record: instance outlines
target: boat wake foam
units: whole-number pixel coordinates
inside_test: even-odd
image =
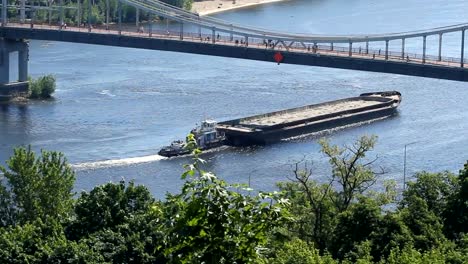
[[[132,165],[136,164],[147,163],[165,159],[167,158],[159,155],[149,155],[147,156],[137,157],[120,159],[91,162],[80,163],[71,165],[73,166],[71,167],[76,170],[81,170],[94,169],[111,167],[124,166]]]
[[[115,97],[116,95],[111,93],[110,90],[104,89],[106,90],[103,90],[99,92],[98,93],[102,95],[106,95],[111,97]]]
[[[231,147],[227,145],[223,145],[221,146],[212,148],[204,150],[201,151],[203,152],[199,155],[203,155],[206,154],[219,152],[223,150],[229,149]],[[191,157],[195,156],[191,153],[188,154],[180,155],[167,158],[165,157],[162,158],[167,159],[173,160],[171,159],[184,158]],[[203,156],[202,157],[203,159]]]

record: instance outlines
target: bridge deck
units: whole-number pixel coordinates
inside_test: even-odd
[[[89,33],[87,28],[70,26],[65,29],[61,29],[57,26],[34,24],[32,29],[30,24],[10,23],[0,28],[1,36],[7,38],[20,38],[75,42],[162,50],[177,51],[210,55],[241,58],[269,61],[274,61],[272,54],[280,51],[284,56],[283,63],[287,63],[338,68],[402,74],[464,81],[468,81],[468,69],[460,67],[460,59],[444,57],[440,60],[427,56],[424,64],[421,55],[407,53],[403,56],[399,53],[392,52],[387,56],[380,50],[370,50],[366,51],[360,47],[352,49],[351,57],[348,48],[322,45],[315,47],[307,43],[294,43],[287,45],[280,43],[273,47],[267,44],[265,39],[248,38],[248,45],[241,43],[245,38],[236,36],[231,40],[229,35],[217,35],[215,42],[210,35],[205,34],[200,37],[198,33],[185,32],[181,37],[180,32],[172,32],[156,31],[141,33],[137,33],[136,27],[128,27],[119,32],[115,27],[108,30],[103,28],[93,28]],[[157,45],[143,44],[152,40],[159,41]],[[113,42],[104,39],[113,36]],[[124,42],[130,39],[132,40],[132,44]],[[161,41],[165,41],[161,48]],[[168,45],[178,43],[172,47]]]
[[[333,47],[326,45],[320,45],[315,51],[311,45],[305,47],[300,44],[296,44],[288,48],[281,44],[273,48],[264,46],[263,39],[250,39],[249,41],[249,48],[254,48],[269,49],[279,51],[287,51],[301,53],[306,53],[320,55],[324,55],[348,57],[377,60],[390,61],[395,61],[408,63],[423,64],[422,55],[413,53],[405,53],[403,57],[399,52],[392,52],[386,57],[383,50],[369,50],[366,52],[362,47],[354,48],[350,57],[348,48],[337,46]],[[120,35],[144,38],[151,38],[173,40],[180,40],[180,32],[153,30],[150,37],[149,32],[143,33],[137,32],[137,27],[126,27],[122,30]],[[119,31],[115,25],[109,29],[101,28],[92,28],[90,33],[86,27],[76,27],[70,26],[65,29],[61,29],[57,26],[38,24],[34,24],[34,30],[57,30],[96,34],[102,34],[119,35]],[[434,56],[426,56],[425,64],[460,68],[460,59],[451,57],[442,57],[440,61]],[[183,41],[200,43],[213,44],[210,34],[203,34],[201,39],[197,33],[186,32],[183,36]],[[221,35],[214,44],[218,45],[239,46],[243,45],[235,42],[244,39],[240,37],[236,37],[231,41],[229,36]],[[31,29],[30,24],[9,23],[7,28],[20,28]],[[464,60],[468,63],[468,59]]]

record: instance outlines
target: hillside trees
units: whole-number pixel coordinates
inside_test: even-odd
[[[450,238],[462,239],[464,234],[466,235],[468,232],[468,161],[460,171],[457,179],[458,187],[455,192],[451,193],[446,210],[444,215],[445,217],[444,221],[445,223],[444,227],[447,235]]]
[[[296,216],[295,221],[288,228],[300,238],[312,243],[322,252],[331,250],[331,245],[334,245],[336,257],[342,245],[335,243],[332,235],[335,231],[339,237],[345,236],[345,229],[337,230],[341,227],[336,223],[343,221],[342,225],[358,220],[353,217],[370,217],[363,222],[362,228],[369,228],[368,232],[360,233],[360,235],[370,234],[373,225],[365,226],[365,221],[376,222],[370,219],[380,217],[380,204],[369,206],[373,201],[363,199],[360,201],[367,201],[364,209],[369,209],[369,215],[359,215],[355,212],[352,219],[346,220],[351,212],[346,210],[376,182],[376,174],[372,169],[372,165],[375,160],[365,160],[366,155],[372,150],[376,142],[376,136],[363,136],[350,146],[339,147],[324,139],[319,142],[322,147],[321,151],[328,158],[332,171],[327,183],[321,184],[311,179],[312,171],[308,162],[296,164],[294,171],[294,178],[292,182],[279,184],[279,188],[286,193],[287,198],[291,200],[291,213]],[[363,237],[357,240],[349,240],[354,242],[366,239]],[[351,232],[358,233],[354,228]],[[350,249],[348,244],[345,248]],[[392,192],[389,188],[388,193]]]
[[[395,182],[385,182],[380,192],[370,188],[377,182],[377,176],[384,172],[381,168],[377,173],[373,170],[375,159],[367,157],[376,142],[376,137],[362,137],[352,145],[341,147],[330,145],[328,141],[321,139],[322,151],[330,162],[332,172],[326,183],[320,183],[313,179],[313,171],[309,162],[297,163],[294,170],[294,177],[291,182],[280,183],[279,187],[290,201],[290,210],[294,220],[286,224],[285,232],[292,243],[298,244],[297,239],[305,242],[312,247],[318,249],[322,256],[329,254],[335,259],[349,263],[365,263],[384,262],[391,259],[411,258],[409,254],[417,252],[417,256],[411,255],[421,261],[433,258],[436,260],[446,253],[456,262],[468,256],[461,243],[466,225],[461,224],[466,214],[463,210],[464,203],[462,186],[466,177],[466,168],[460,172],[459,178],[449,172],[435,173],[421,172],[414,175],[415,181],[408,184],[408,188],[402,194],[403,200],[396,201]],[[459,239],[450,241],[450,236],[444,235],[450,234]],[[297,254],[313,254],[313,250]],[[279,259],[285,259],[284,255],[275,255]],[[279,245],[278,252],[285,253]],[[447,228],[458,227],[450,230],[447,234]]]
[[[184,181],[180,193],[167,195],[164,200],[157,201],[146,187],[123,181],[98,186],[75,197],[72,190],[74,175],[64,157],[60,153],[43,151],[39,158],[28,148],[18,148],[3,168],[0,189],[0,263],[270,263],[297,263],[301,264],[326,263],[465,263],[468,258],[468,236],[465,231],[466,207],[465,192],[468,164],[456,175],[447,172],[437,173],[422,172],[417,174],[404,192],[400,201],[396,200],[394,184],[384,184],[376,188],[372,187],[379,174],[373,172],[373,159],[368,158],[376,139],[372,137],[362,137],[352,145],[343,147],[333,146],[327,141],[321,141],[323,152],[330,162],[332,170],[327,182],[315,180],[310,163],[300,162],[294,165],[292,181],[279,184],[280,192],[266,193],[254,191],[243,185],[229,184],[203,169],[204,162],[195,148],[194,162],[185,166]],[[197,148],[193,135],[188,135],[189,147]]]
[[[29,221],[33,221],[38,218],[44,220],[48,218],[63,219],[68,217],[71,211],[73,203],[73,193],[72,191],[75,179],[74,173],[68,164],[63,154],[57,152],[41,151],[41,156],[37,157],[30,147],[27,148],[21,147],[14,150],[13,156],[6,162],[8,169],[0,166],[0,170],[4,175],[0,182],[0,202],[3,206],[0,210],[0,225],[4,226],[22,224]]]
[[[78,4],[78,0],[63,0],[64,6],[63,12],[64,16],[64,22],[70,25],[78,25],[78,9],[80,12],[80,23],[86,23],[90,22],[94,25],[100,25],[106,22],[106,0],[79,0],[81,4]],[[31,12],[26,12],[27,18],[32,19],[37,23],[49,23],[58,25],[60,18],[60,14],[58,6],[60,2],[56,1],[50,1],[40,1],[32,3],[36,8],[34,14],[34,19]],[[122,23],[135,23],[136,19],[136,9],[133,7],[128,5],[122,4]],[[108,0],[109,4],[109,19],[111,23],[118,23],[118,0]],[[160,0],[162,1],[183,9],[190,10],[192,7],[193,0]],[[140,21],[147,21],[151,18],[148,13],[140,10]],[[8,17],[10,18],[14,17],[19,18],[19,10],[9,9]],[[88,21],[88,14],[89,8],[88,1],[91,1],[92,5],[90,15],[90,21]],[[54,9],[51,11],[42,9],[50,5]],[[78,5],[80,5],[79,10]]]
[[[74,208],[74,219],[64,228],[67,238],[80,244],[84,244],[91,248],[104,258],[105,262],[116,263],[150,263],[161,260],[161,256],[155,253],[156,249],[163,244],[163,235],[159,210],[160,204],[156,202],[145,186],[135,186],[134,182],[126,183],[122,181],[118,183],[110,183],[96,187],[89,192],[82,192]]]
[[[176,263],[255,263],[261,260],[263,250],[267,250],[269,234],[276,228],[280,227],[287,218],[288,214],[285,208],[289,203],[278,193],[266,193],[260,192],[256,195],[247,193],[250,189],[245,186],[228,184],[211,173],[203,170],[204,160],[199,158],[195,139],[191,133],[187,138],[189,148],[193,149],[194,157],[194,163],[187,166],[182,178],[189,177],[182,187],[182,192],[177,195],[169,195],[165,204],[166,211],[165,215],[168,231],[165,238],[167,245],[165,252]]]

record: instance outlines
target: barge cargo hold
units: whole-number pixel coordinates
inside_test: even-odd
[[[291,137],[343,126],[351,124],[390,116],[394,114],[401,101],[401,94],[396,91],[387,91],[385,92],[364,93],[357,97],[348,98],[274,112],[242,118],[218,123],[217,130],[225,134],[226,142],[231,145],[251,145],[268,143]]]

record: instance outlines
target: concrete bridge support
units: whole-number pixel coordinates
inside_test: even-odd
[[[91,1],[88,1],[87,17],[88,31],[89,32],[91,32],[92,26],[91,22],[91,18],[92,8]],[[120,4],[120,1],[119,2]]]
[[[184,38],[184,25],[181,21],[180,24],[180,33],[179,31],[180,35],[180,40],[183,40]]]
[[[138,29],[139,29],[140,23],[140,17],[139,19],[140,14],[140,10],[137,8],[136,7],[135,25],[137,28]]]
[[[423,50],[422,59],[422,63],[425,64],[426,60],[426,41],[427,37],[425,34],[423,37]]]
[[[60,0],[59,3],[59,19],[60,31],[62,28],[63,23],[64,25],[64,13],[63,4],[63,0]]]
[[[149,15],[149,21],[148,28],[149,26],[148,32],[149,30],[148,34],[149,32],[149,37],[152,37],[152,33],[153,29],[152,31],[153,18],[153,14],[151,12]]]
[[[106,0],[106,19],[105,17],[106,21],[106,30],[109,30],[109,17],[110,9],[109,0]]]
[[[28,84],[27,80],[28,76],[29,45],[29,44],[26,40],[14,40],[1,38],[0,41],[0,97],[8,97],[14,94],[21,93],[27,93],[28,89]],[[18,51],[18,80],[12,81],[10,79],[10,53]]]
[[[443,35],[441,32],[439,35],[439,39],[438,54],[438,61],[441,61],[442,59],[442,41]]]
[[[121,35],[122,31],[122,6],[121,1],[118,1],[118,29],[118,34]]]
[[[2,26],[6,26],[7,24],[7,8],[5,8],[7,5],[7,0],[2,0],[2,13],[1,11],[2,15]]]
[[[77,0],[77,19],[78,27],[81,27],[81,0]]]
[[[389,40],[385,40],[385,60],[388,60],[389,58]]]
[[[461,50],[460,67],[463,68],[464,66],[464,57],[465,35],[465,29],[462,30],[461,46]]]
[[[405,38],[402,38],[401,51],[401,56],[404,61],[405,58]]]
[[[21,0],[20,3],[20,22],[23,23],[25,22],[25,0]]]

